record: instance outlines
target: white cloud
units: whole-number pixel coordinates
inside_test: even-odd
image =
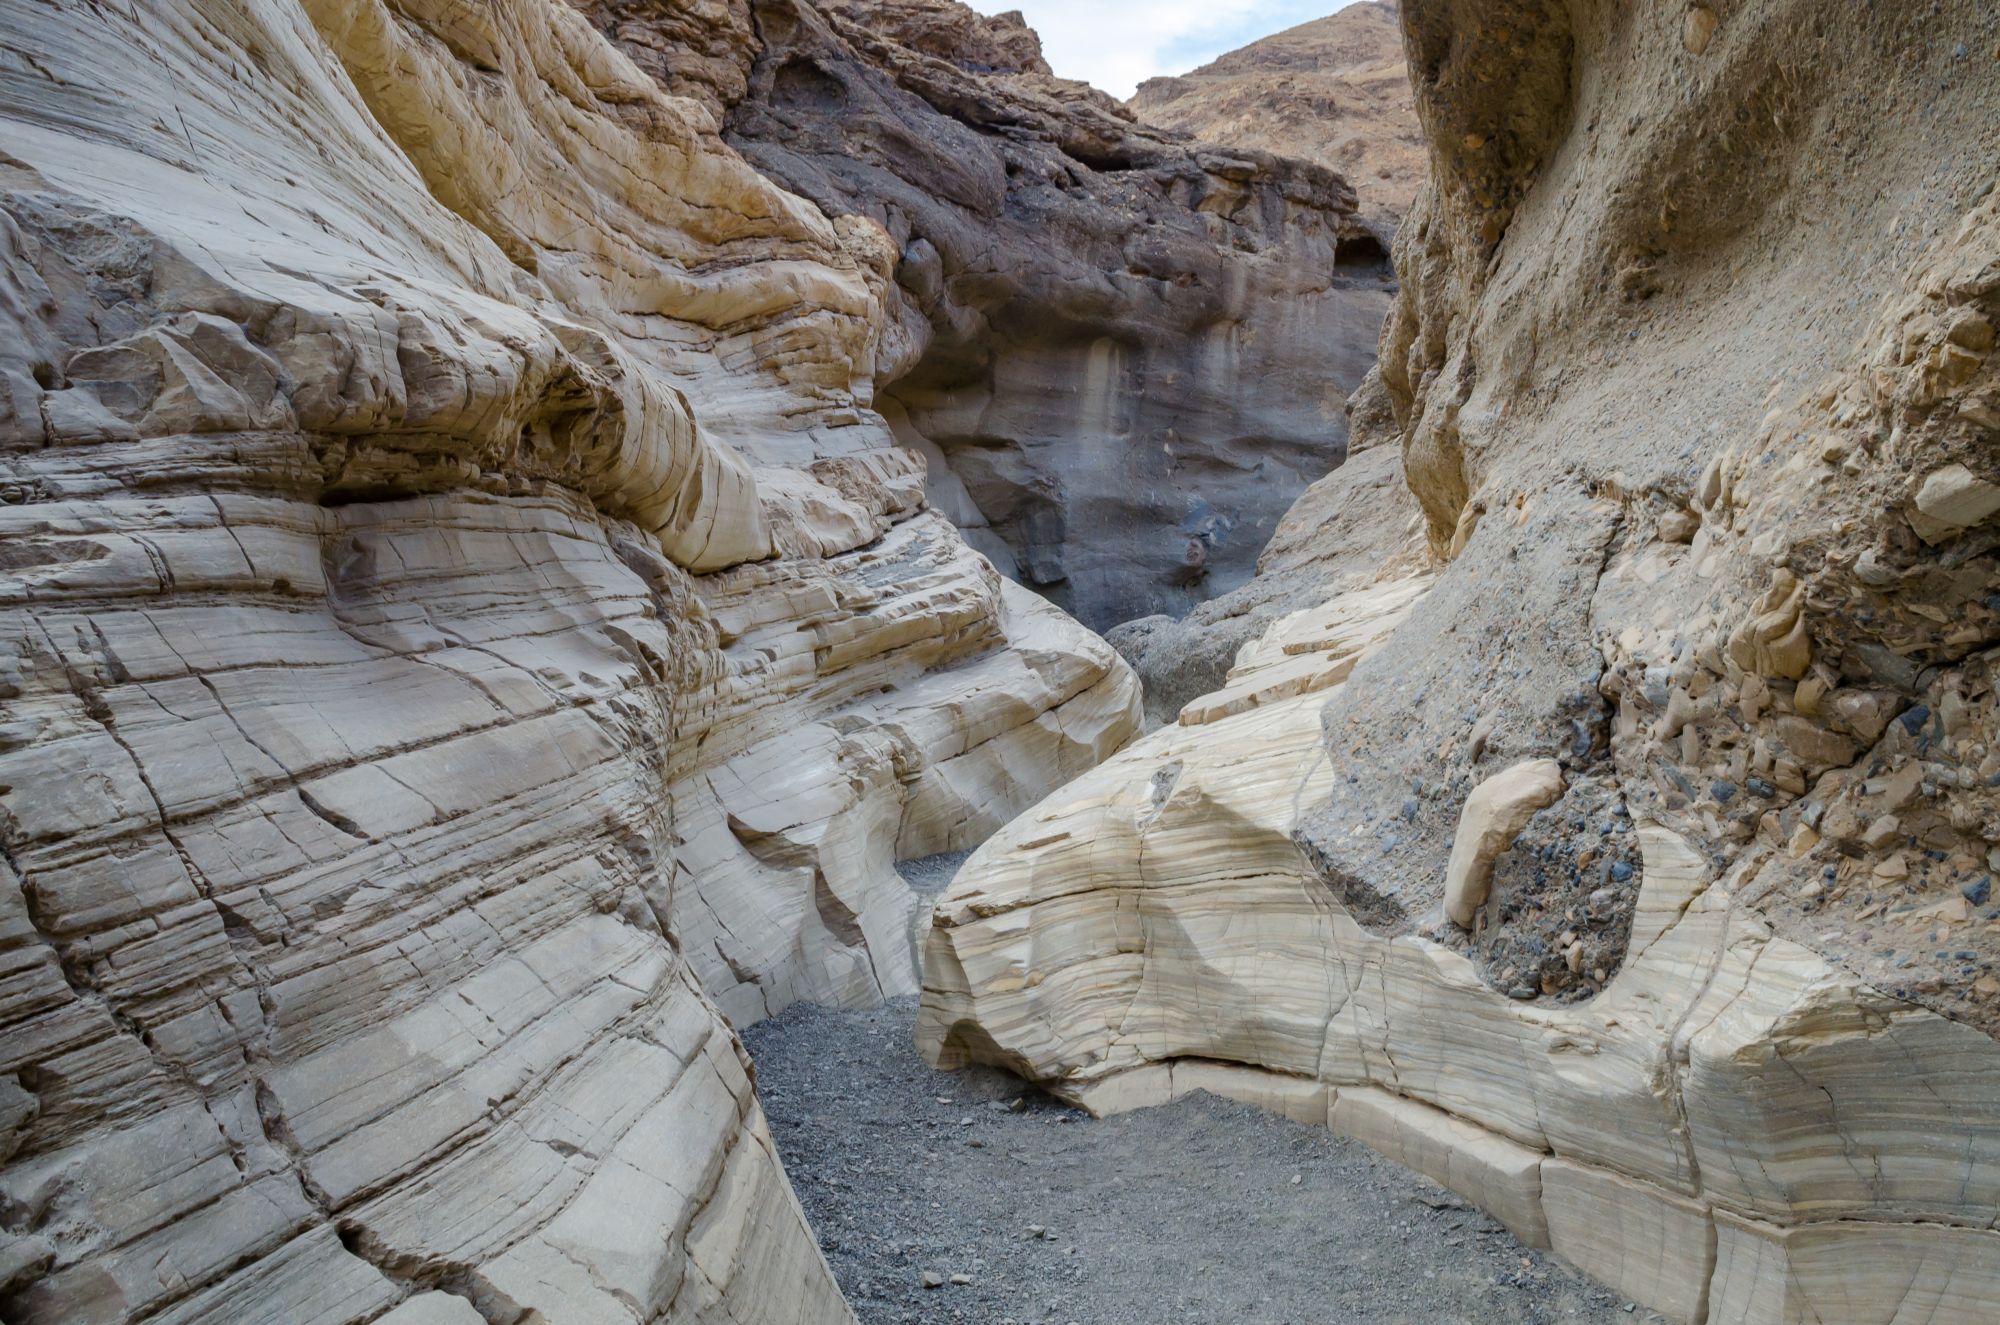
[[[1184,72],[1258,38],[1342,8],[1346,0],[968,0],[972,8],[990,15],[1018,8],[1041,35],[1048,62],[1059,76],[1087,81],[1118,98],[1129,97],[1141,81],[1154,75]]]

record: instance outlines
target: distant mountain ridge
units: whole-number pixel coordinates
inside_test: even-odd
[[[1146,122],[1186,133],[1199,140],[1242,144],[1318,162],[1342,173],[1357,188],[1362,216],[1386,232],[1393,229],[1407,212],[1425,170],[1424,142],[1410,91],[1397,0],[1365,0],[1330,15],[1259,40],[1187,74],[1146,80],[1127,105]]]

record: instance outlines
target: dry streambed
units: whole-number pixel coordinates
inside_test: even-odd
[[[870,1011],[833,1011],[801,1005],[746,1032],[779,1151],[827,1256],[863,1325],[946,1322],[1076,1325],[1286,1325],[1532,1325],[1657,1321],[1515,1239],[1451,1193],[1341,1137],[1203,1094],[1160,1108],[1094,1121],[996,1071],[932,1072],[912,1049],[913,998]],[[915,871],[926,892],[941,885],[946,869]]]

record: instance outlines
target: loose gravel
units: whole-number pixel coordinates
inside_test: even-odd
[[[745,1033],[779,1151],[830,1263],[863,1325],[1239,1325],[1579,1325],[1661,1321],[1516,1241],[1496,1223],[1446,1190],[1332,1133],[1209,1096],[1097,1121],[997,1071],[932,1072],[913,1051],[914,998],[879,1009],[841,1012],[799,1005]],[[908,872],[921,892],[942,887],[959,861],[920,862]]]

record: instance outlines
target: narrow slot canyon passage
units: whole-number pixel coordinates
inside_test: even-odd
[[[0,0],[0,1325],[2000,1325],[2000,0],[1092,0]]]
[[[1138,1325],[1344,1323],[1355,1325],[1554,1325],[1664,1321],[1518,1241],[1472,1204],[1351,1140],[1245,1105],[1200,1093],[1166,1106],[1095,1120],[999,1070],[932,1071],[912,1047],[915,997],[870,1010],[831,1010],[802,1003],[744,1032],[777,1149],[840,1286],[863,1325],[963,1322],[973,1325]],[[913,886],[932,894],[948,885],[962,854],[904,865]]]

